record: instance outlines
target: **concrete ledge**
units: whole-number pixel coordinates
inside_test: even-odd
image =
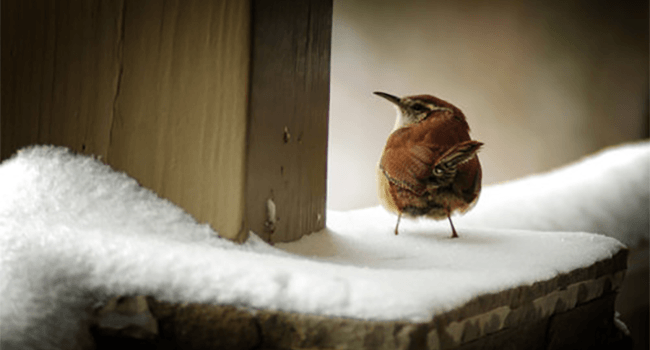
[[[611,258],[599,261],[592,265],[530,285],[478,297],[461,307],[436,316],[430,322],[416,323],[405,321],[375,321],[261,310],[242,309],[231,306],[192,304],[171,304],[150,298],[146,299],[152,317],[157,323],[157,329],[139,335],[139,347],[148,348],[143,342],[154,348],[185,349],[329,349],[481,349],[490,348],[529,349],[596,348],[614,345],[632,347],[628,337],[616,327],[614,320],[614,302],[625,275],[627,250],[621,250]],[[96,327],[95,332],[98,343],[119,340],[127,342],[134,337],[133,329],[109,332]]]

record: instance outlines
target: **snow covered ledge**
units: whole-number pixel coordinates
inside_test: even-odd
[[[552,349],[564,348],[569,344],[575,344],[574,349],[589,349],[600,346],[623,346],[618,348],[625,349],[629,341],[614,317],[614,304],[616,293],[623,279],[624,269],[593,278],[601,267],[625,264],[625,250],[612,259],[605,260],[586,268],[542,282],[475,297],[465,304],[449,311],[436,314],[428,321],[402,319],[390,320],[363,319],[263,310],[250,311],[226,306],[162,303],[149,298],[149,304],[164,334],[190,349],[201,349],[206,347],[248,349],[261,344],[267,349],[327,349],[331,348],[352,349],[454,349],[466,346],[473,348]]]
[[[560,348],[572,343],[586,347],[625,340],[614,318],[613,302],[626,270],[626,249],[618,240],[605,236],[576,232],[543,232],[500,227],[493,214],[490,226],[472,220],[458,221],[460,239],[450,240],[447,227],[434,222],[405,222],[400,237],[392,234],[394,218],[379,208],[343,213],[328,212],[328,228],[292,243],[270,246],[254,236],[241,246],[219,238],[208,226],[198,224],[180,209],[91,158],[73,155],[60,148],[34,147],[0,164],[0,333],[2,348],[81,348],[92,345],[91,326],[97,339],[115,341],[124,335],[137,336],[145,347],[172,342],[185,348],[347,348],[351,349],[408,348],[435,349],[512,346],[516,348]],[[617,189],[612,192],[606,178],[582,196],[598,190],[601,201],[612,200],[626,211],[605,211],[607,216],[625,215],[638,218],[629,211],[647,211],[650,146],[646,143],[610,151],[572,167],[590,166],[601,158],[609,159],[604,174],[616,174]],[[101,309],[117,297],[141,295],[149,297],[132,299],[135,328],[110,329],[129,318],[122,315],[130,299],[120,299],[120,306]],[[534,218],[545,213],[519,211],[514,221],[521,226],[527,215],[534,230]],[[481,200],[476,209],[482,216],[489,210],[490,200]],[[513,213],[503,201],[499,212]],[[588,226],[589,218],[579,217],[578,222]],[[558,198],[557,193],[549,190],[548,196]],[[589,178],[588,187],[599,182]],[[613,164],[611,154],[618,151]],[[516,201],[510,207],[522,207]],[[562,193],[570,190],[557,186]]]

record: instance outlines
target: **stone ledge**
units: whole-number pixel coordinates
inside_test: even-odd
[[[434,317],[431,322],[414,323],[406,321],[375,321],[263,310],[253,310],[227,306],[196,304],[174,304],[158,301],[150,297],[146,299],[151,314],[157,322],[157,329],[139,334],[140,340],[159,348],[180,349],[378,349],[454,349],[499,348],[507,344],[510,349],[560,349],[564,347],[579,348],[582,343],[588,348],[610,345],[613,341],[625,345],[628,340],[614,325],[614,301],[625,275],[627,250],[621,250],[612,257],[566,274],[561,274],[549,280],[496,293],[480,296],[460,307]],[[117,338],[128,339],[128,332],[104,331],[98,328],[95,332],[98,341]],[[138,334],[131,329],[131,334]]]

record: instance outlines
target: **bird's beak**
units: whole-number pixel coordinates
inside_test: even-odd
[[[400,104],[401,99],[398,97],[382,92],[374,92],[374,94],[375,94],[386,99],[394,104],[399,106]]]

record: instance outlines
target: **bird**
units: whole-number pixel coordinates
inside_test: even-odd
[[[378,91],[375,94],[393,103],[398,111],[394,128],[388,138],[377,167],[378,193],[381,204],[390,212],[398,215],[394,233],[398,236],[400,221],[403,215],[409,217],[426,217],[438,220],[448,219],[452,229],[452,239],[458,236],[450,215],[456,212],[463,213],[472,208],[477,201],[481,190],[482,170],[477,154],[484,144],[469,137],[470,129],[465,116],[459,108],[444,100],[427,94],[401,97]]]

